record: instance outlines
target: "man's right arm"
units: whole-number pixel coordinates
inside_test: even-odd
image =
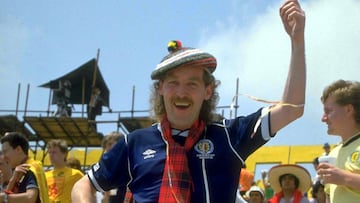
[[[80,180],[76,182],[72,189],[71,195],[72,201],[72,202],[81,203],[96,203],[96,198],[95,194],[96,190],[95,189],[91,183],[87,175],[84,175]]]

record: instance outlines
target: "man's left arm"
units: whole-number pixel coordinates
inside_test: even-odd
[[[305,98],[306,76],[305,49],[304,28],[305,30],[305,14],[297,0],[288,0],[280,7],[280,14],[285,30],[289,36],[291,41],[291,56],[289,70],[286,83],[283,94],[282,101],[278,104],[271,108],[271,133],[272,135],[293,121],[302,116],[304,109]]]

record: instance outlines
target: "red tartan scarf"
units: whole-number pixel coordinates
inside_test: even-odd
[[[133,198],[133,194],[131,192],[129,188],[127,188],[124,199],[123,203],[131,203],[135,202]]]
[[[199,139],[205,127],[205,123],[202,121],[196,121],[190,129],[184,145],[182,146],[175,142],[172,137],[171,132],[171,127],[169,122],[166,116],[165,116],[161,123],[161,128],[164,138],[167,142],[167,146],[166,153],[167,155],[166,160],[159,197],[159,203],[189,203],[191,198],[191,188],[193,185],[191,176],[189,170],[186,152],[190,150]]]
[[[279,203],[281,199],[283,196],[282,190],[281,192],[276,193],[272,198],[268,200],[268,203]],[[301,192],[299,190],[295,190],[294,193],[293,203],[300,203],[301,200],[303,196]]]

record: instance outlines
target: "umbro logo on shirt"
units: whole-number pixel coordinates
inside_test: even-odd
[[[144,157],[144,159],[153,158],[155,156],[156,152],[157,151],[150,149],[148,149],[142,153]]]

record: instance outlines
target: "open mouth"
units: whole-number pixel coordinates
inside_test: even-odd
[[[174,105],[178,108],[182,109],[186,109],[186,108],[190,107],[191,104],[188,102],[174,102]]]

